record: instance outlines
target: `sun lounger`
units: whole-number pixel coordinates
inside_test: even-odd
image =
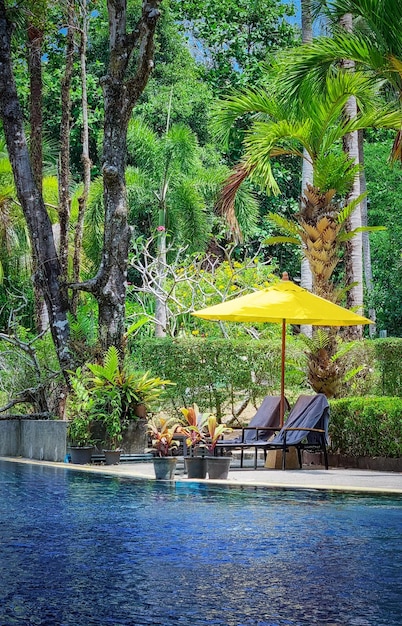
[[[328,439],[329,406],[327,398],[324,394],[318,394],[314,396],[300,396],[290,413],[283,427],[280,431],[273,439],[262,446],[265,452],[272,449],[282,449],[282,469],[286,469],[286,452],[290,447],[295,446],[297,450],[300,469],[302,466],[302,451],[305,449],[319,449],[323,452],[325,465],[328,470],[328,459],[326,446]]]
[[[241,434],[237,438],[228,440],[220,440],[217,444],[215,450],[216,455],[220,452],[222,455],[225,450],[241,449],[240,466],[243,467],[244,449],[254,447],[255,451],[254,462],[255,469],[257,465],[257,455],[258,449],[264,446],[272,435],[280,430],[280,397],[276,396],[266,396],[261,405],[247,427],[242,428]],[[285,398],[285,406],[288,410],[289,404]]]

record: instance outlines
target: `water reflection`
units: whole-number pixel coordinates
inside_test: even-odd
[[[316,492],[210,488],[207,484],[181,483],[170,485],[103,476],[89,476],[84,472],[12,463],[0,462],[0,502],[2,585],[1,626],[36,624],[51,626],[131,625],[238,626],[248,625],[273,626],[399,626],[402,609],[400,568],[401,558],[402,499],[398,497],[375,497]]]

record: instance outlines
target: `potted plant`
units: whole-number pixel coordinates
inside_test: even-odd
[[[153,462],[154,464],[155,478],[161,480],[173,480],[177,461],[177,457],[172,456],[172,452],[178,447],[178,441],[173,438],[179,427],[178,423],[173,423],[173,419],[166,419],[162,417],[154,417],[148,424],[148,432],[151,436],[152,446],[154,449],[154,455]]]
[[[85,389],[87,402],[84,409],[91,415],[93,422],[93,428],[98,431],[98,439],[102,440],[106,446],[115,452],[114,456],[118,456],[118,452],[121,445],[127,445],[131,447],[132,443],[124,440],[128,430],[141,435],[143,444],[140,452],[144,451],[146,444],[146,420],[141,418],[141,412],[138,408],[148,409],[162,394],[166,385],[174,383],[167,380],[151,376],[149,372],[140,372],[132,369],[127,361],[120,363],[118,350],[112,345],[104,355],[103,363],[87,363],[85,375],[80,367],[74,372],[70,372],[72,384]],[[106,458],[110,457],[106,449],[105,454]],[[111,460],[115,463],[116,459]]]
[[[119,464],[121,452],[120,445],[123,437],[122,433],[124,426],[121,419],[121,415],[122,413],[118,396],[116,396],[115,402],[111,398],[110,405],[110,412],[104,413],[98,413],[98,418],[104,426],[105,432],[104,448],[105,460],[106,465],[110,465]]]
[[[232,429],[223,424],[218,423],[216,415],[209,415],[206,421],[207,437],[206,441],[209,454],[210,454],[207,459],[207,468],[209,479],[227,479],[230,466],[231,458],[223,456],[215,456],[215,449],[217,443],[224,433],[232,432]]]
[[[70,407],[69,407],[71,418],[69,422],[67,433],[70,444],[71,463],[84,464],[90,463],[92,454],[94,449],[94,442],[92,430],[92,422],[91,411],[93,400],[87,390],[83,382],[82,369],[78,368],[71,379],[71,384],[74,392],[70,398]]]
[[[179,428],[178,432],[187,436],[186,442],[190,453],[184,460],[188,478],[206,478],[207,470],[207,459],[205,455],[207,451],[206,436],[204,428],[208,416],[200,413],[198,405],[194,404],[190,408],[182,407],[180,410],[185,419],[184,424]]]

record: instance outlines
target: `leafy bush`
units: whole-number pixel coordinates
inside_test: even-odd
[[[349,456],[391,457],[396,458],[402,456],[402,397],[355,397],[330,401],[330,421],[329,430],[331,441],[331,450]]]
[[[402,396],[402,370],[401,366],[402,352],[402,339],[394,338],[389,339],[379,339],[374,341],[375,353],[375,357],[378,362],[381,375],[381,387],[383,395],[398,396]]]
[[[279,339],[261,341],[200,338],[182,339],[163,338],[138,341],[133,345],[133,355],[139,368],[145,367],[163,377],[175,382],[176,386],[166,390],[166,394],[171,400],[174,406],[197,404],[221,417],[226,405],[240,403],[248,393],[252,397],[262,397],[270,393],[278,393],[280,384],[281,345]],[[304,359],[301,344],[289,338],[287,350],[286,383],[290,386],[300,386],[305,377],[300,371],[300,366]]]
[[[188,338],[141,339],[132,344],[132,357],[139,369],[147,368],[154,374],[174,381],[177,385],[166,390],[165,396],[177,407],[195,403],[218,415],[230,412],[249,395],[254,400],[269,394],[279,394],[281,350],[279,337],[265,340],[224,339],[192,337]],[[401,375],[398,358],[402,345],[402,339],[382,340],[357,341],[346,357],[348,361],[347,373],[354,375],[343,384],[342,396],[365,396],[384,392],[394,396],[402,395]],[[286,370],[285,374],[286,394],[291,404],[300,393],[312,393],[307,383],[304,345],[300,338],[288,335],[286,349]]]
[[[346,364],[344,381],[341,385],[340,392],[337,397],[354,396],[381,395],[381,373],[375,355],[375,342],[368,339],[361,341],[354,341],[351,349],[344,357]]]

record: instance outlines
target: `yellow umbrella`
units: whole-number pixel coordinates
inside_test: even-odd
[[[308,324],[320,326],[344,326],[370,324],[372,321],[351,311],[313,294],[289,281],[285,272],[281,281],[267,288],[191,313],[195,316],[205,319],[213,320],[247,322],[265,322],[282,323],[281,391],[281,406],[280,410],[281,424],[283,426],[284,410],[285,339],[286,335],[286,324]]]

